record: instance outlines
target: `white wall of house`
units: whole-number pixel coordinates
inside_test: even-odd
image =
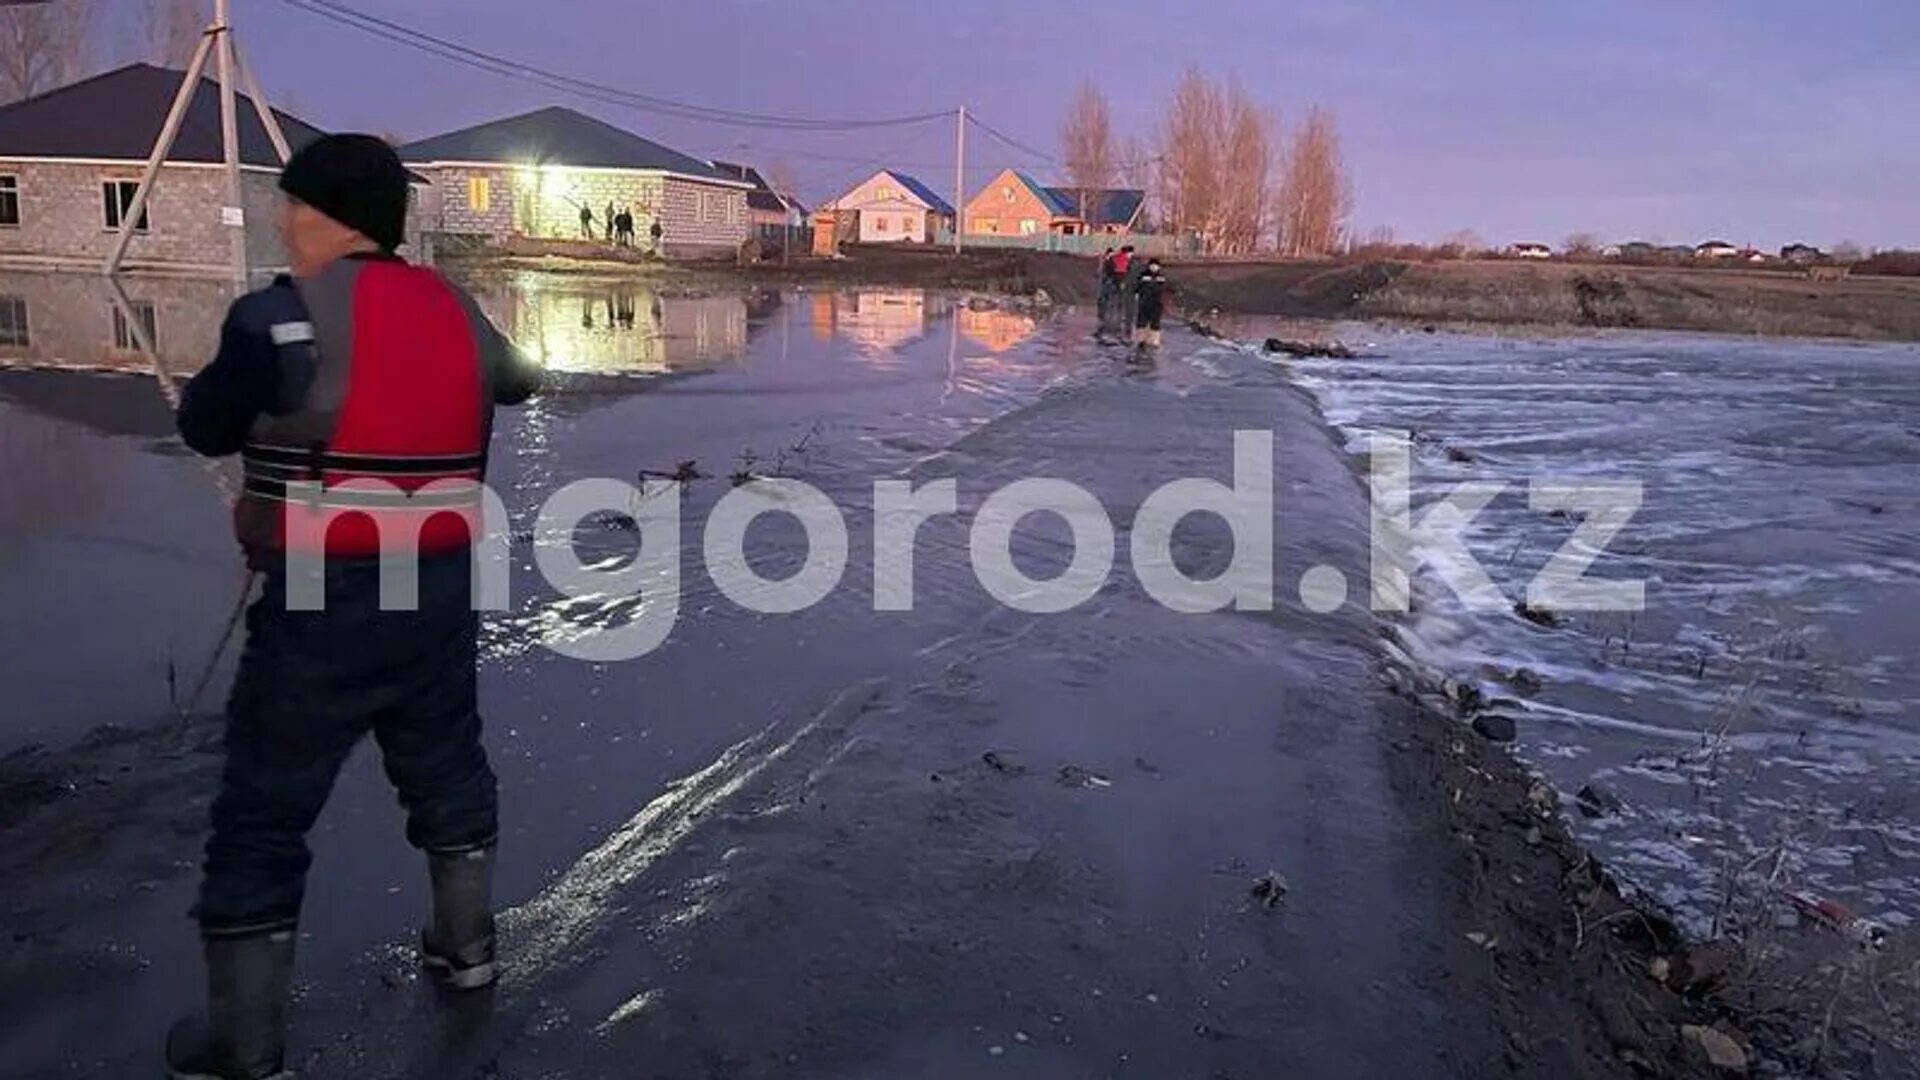
[[[928,238],[927,230],[928,214],[924,208],[899,204],[883,204],[877,206],[863,207],[860,212],[860,242],[865,243],[891,243],[895,242],[924,243]]]

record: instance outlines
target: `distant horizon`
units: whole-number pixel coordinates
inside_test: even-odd
[[[820,117],[898,116],[967,106],[1014,141],[1058,157],[1059,127],[1073,89],[1090,77],[1109,95],[1118,131],[1148,136],[1176,78],[1191,63],[1219,79],[1237,78],[1286,127],[1313,103],[1337,114],[1356,200],[1349,231],[1360,240],[1386,226],[1398,242],[1431,243],[1470,230],[1489,248],[1536,241],[1558,249],[1571,234],[1591,233],[1605,243],[1697,244],[1711,239],[1772,252],[1787,244],[1920,249],[1920,203],[1909,192],[1920,167],[1920,115],[1893,104],[1920,99],[1920,66],[1910,62],[1910,43],[1920,39],[1920,6],[1877,0],[1813,12],[1780,0],[1709,0],[1687,5],[1621,0],[1601,10],[1543,10],[1499,0],[1458,1],[1442,18],[1408,0],[1331,0],[1308,11],[1278,12],[1259,0],[1215,0],[1203,17],[1130,0],[1106,4],[1096,36],[1078,12],[1005,0],[962,0],[939,6],[854,0],[714,0],[660,17],[604,0],[571,0],[564,12],[500,0],[342,0],[355,8],[474,47],[614,86],[721,108]],[[790,174],[808,206],[829,200],[881,167],[899,168],[953,198],[953,122],[831,134],[730,128],[598,102],[432,57],[277,2],[240,0],[234,16],[239,42],[274,104],[323,128],[369,130],[410,140],[558,103],[688,153]],[[1009,166],[1059,185],[1063,169],[970,131],[966,195]],[[1126,70],[1101,70],[1102,58],[1131,59]]]

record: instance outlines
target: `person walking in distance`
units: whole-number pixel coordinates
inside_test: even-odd
[[[1097,322],[1103,333],[1108,328],[1112,304],[1116,290],[1114,267],[1115,251],[1112,247],[1107,247],[1099,262],[1097,294]]]
[[[1116,255],[1114,261],[1114,268],[1122,334],[1129,333],[1134,324],[1135,310],[1135,288],[1141,269],[1132,245],[1124,245]]]
[[[1162,328],[1168,284],[1158,259],[1150,259],[1142,272],[1135,287],[1136,320],[1135,341],[1137,345],[1149,349],[1157,349],[1161,346]]]
[[[579,211],[579,219],[581,234],[584,239],[590,240],[594,239],[593,227],[594,217],[592,209],[587,205],[583,203]]]
[[[611,246],[617,244],[617,232],[616,227],[617,221],[615,205],[610,201],[607,205],[605,211],[605,217],[603,218],[606,242]]]
[[[245,481],[234,515],[236,537],[261,586],[248,612],[246,642],[227,708],[224,762],[195,910],[209,979],[206,1016],[175,1025],[165,1048],[171,1076],[196,1080],[255,1080],[284,1074],[286,1001],[310,855],[306,838],[350,752],[371,733],[407,814],[407,839],[424,854],[433,899],[419,947],[422,963],[452,989],[483,988],[497,977],[491,891],[497,833],[496,783],[483,748],[476,699],[477,630],[471,546],[485,528],[481,498],[494,405],[524,402],[539,388],[540,376],[456,285],[395,255],[404,235],[409,175],[388,144],[368,134],[320,136],[291,157],[279,181],[286,198],[277,222],[293,272],[235,300],[226,315],[217,356],[183,391],[176,423],[188,447],[207,456],[241,455]],[[382,579],[397,570],[415,594],[386,602]]]

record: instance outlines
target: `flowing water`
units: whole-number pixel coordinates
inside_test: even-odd
[[[1533,340],[1355,330],[1378,337],[1365,359],[1288,362],[1359,451],[1372,432],[1402,432],[1414,444],[1414,508],[1468,480],[1510,485],[1470,526],[1468,544],[1511,602],[1574,530],[1572,519],[1528,509],[1527,483],[1633,481],[1644,489],[1641,509],[1593,566],[1595,577],[1646,582],[1644,612],[1574,615],[1560,628],[1540,627],[1512,612],[1473,614],[1444,586],[1416,592],[1415,642],[1433,664],[1524,703],[1523,752],[1568,794],[1591,785],[1600,816],[1576,815],[1602,854],[1700,931],[1708,931],[1731,882],[1829,897],[1895,927],[1920,919],[1920,583],[1920,348],[1907,347],[1644,334]],[[1531,695],[1514,690],[1513,674],[1523,667],[1541,683]]]

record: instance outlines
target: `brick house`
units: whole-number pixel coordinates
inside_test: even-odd
[[[752,185],[747,194],[748,217],[754,226],[764,229],[803,225],[807,211],[793,196],[775,191],[758,170],[750,166],[716,160],[708,163],[722,175]]]
[[[604,240],[608,206],[632,212],[638,245],[649,246],[654,224],[661,226],[661,253],[669,257],[709,257],[735,254],[750,232],[747,199],[752,184],[726,176],[707,163],[570,109],[555,106],[431,137],[401,146],[401,157],[438,190],[427,228],[437,235],[473,238],[494,246],[518,238]],[[592,211],[591,236],[582,233],[580,209]]]
[[[0,266],[98,269],[112,250],[121,213],[130,202],[185,73],[144,64],[134,64],[0,108]],[[221,220],[225,196],[218,84],[204,78],[192,97],[170,157],[159,174],[123,267],[225,275],[228,271],[229,227]],[[279,161],[249,99],[237,93],[243,210],[250,265],[257,270],[282,268],[287,262],[274,229]],[[296,149],[320,133],[313,126],[275,110],[283,132]]]
[[[1086,191],[1084,199],[1077,189],[1044,186],[1022,171],[1007,169],[986,185],[966,204],[966,233],[977,236],[1125,235],[1133,231],[1145,201],[1144,192],[1132,189],[1105,189]]]
[[[910,175],[893,170],[882,170],[824,207],[836,221],[844,222],[850,213],[858,220],[853,227],[841,226],[864,243],[932,243],[941,228],[952,229],[954,208],[926,185]]]

